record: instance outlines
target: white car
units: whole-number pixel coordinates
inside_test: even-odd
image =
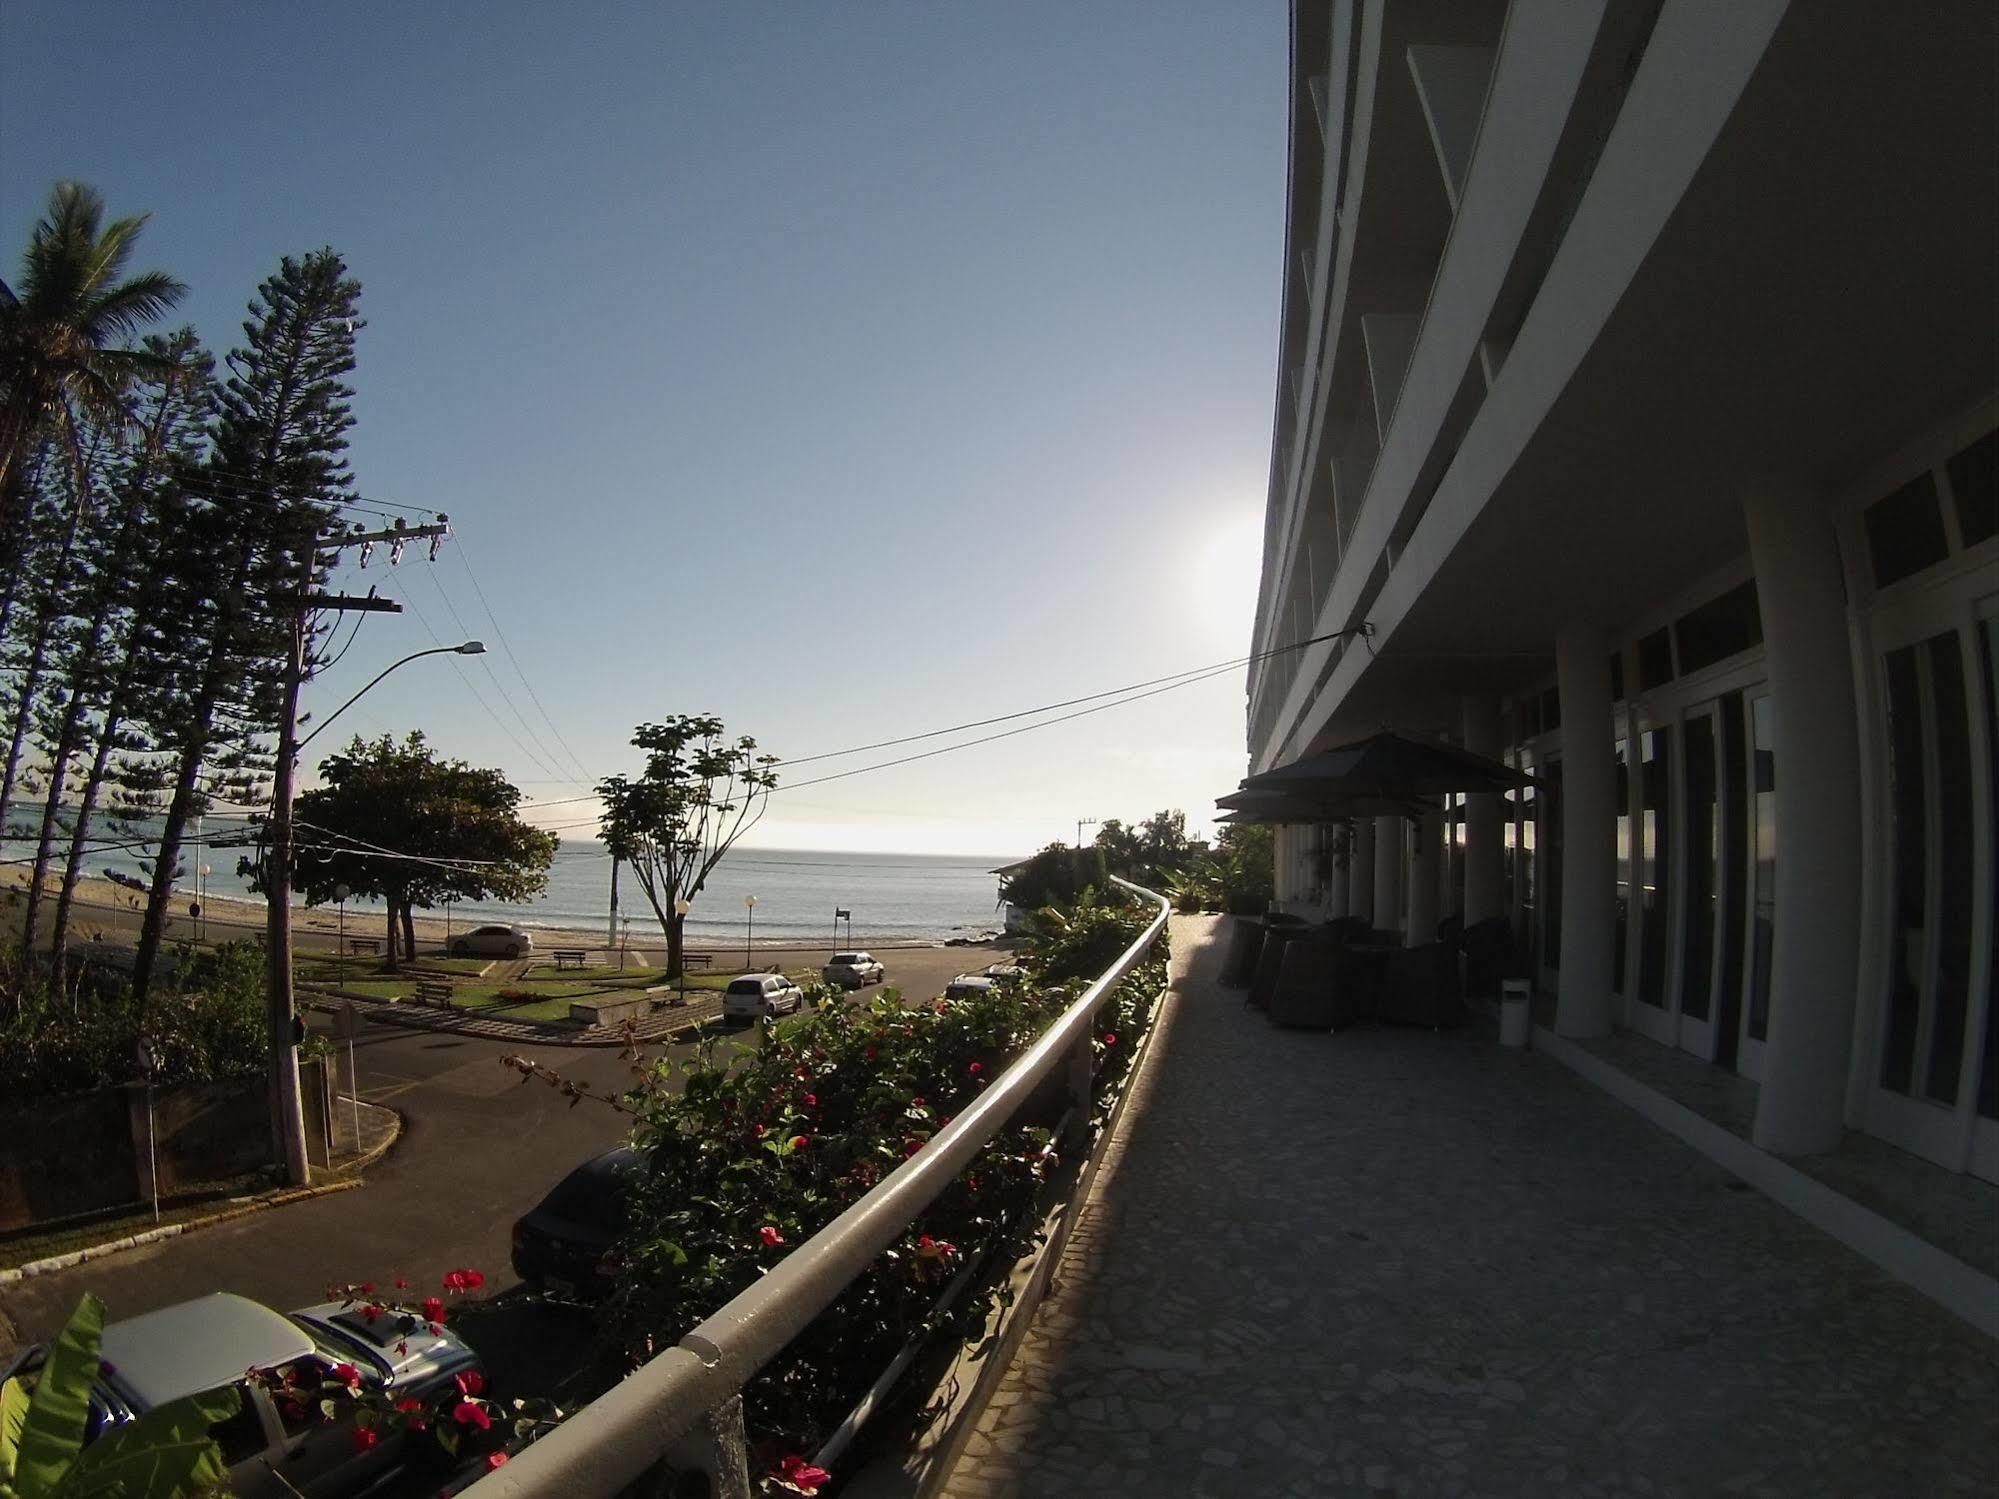
[[[952,979],[945,989],[943,995],[946,1000],[979,997],[989,992],[994,986],[995,980],[982,974],[974,975],[960,974]]]
[[[518,925],[485,925],[453,938],[449,947],[450,955],[456,957],[483,955],[519,958],[533,951],[534,943],[530,932]]]
[[[756,1019],[797,1012],[803,1005],[803,991],[782,973],[750,973],[733,978],[724,993],[722,1011],[726,1019]]]
[[[982,971],[982,976],[1002,982],[1024,982],[1027,976],[1027,970],[1018,964],[1006,963],[994,963]]]
[[[315,1391],[340,1366],[350,1366],[369,1389],[422,1399],[480,1367],[475,1352],[452,1332],[404,1336],[394,1315],[368,1321],[359,1306],[331,1303],[284,1315],[234,1294],[217,1292],[104,1327],[99,1375],[87,1399],[83,1434],[86,1442],[181,1397],[233,1387],[241,1401],[238,1413],[213,1429],[238,1499],[334,1499],[384,1482],[420,1454],[408,1433],[394,1431],[370,1447],[356,1446],[348,1421],[323,1422],[318,1407],[274,1398],[264,1383],[245,1374],[289,1370]],[[36,1344],[0,1370],[0,1383],[14,1376],[31,1386],[46,1363],[47,1348]]]
[[[864,951],[836,952],[822,969],[822,978],[828,985],[842,990],[860,988],[885,979],[885,967],[869,953]]]

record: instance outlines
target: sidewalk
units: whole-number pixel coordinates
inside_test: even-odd
[[[1842,1494],[1992,1492],[1999,1483],[1999,1347],[1545,1057],[1504,1052],[1482,1024],[1449,1034],[1367,1026],[1336,1036],[1274,1029],[1218,984],[1217,919],[1175,918],[1175,989],[1124,1124],[1021,1353],[944,1492],[956,1499],[1087,1494]]]

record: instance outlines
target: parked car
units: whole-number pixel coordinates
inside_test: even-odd
[[[561,1298],[589,1300],[607,1293],[616,1269],[607,1254],[625,1227],[630,1175],[638,1166],[638,1155],[631,1147],[618,1147],[600,1154],[573,1170],[512,1228],[511,1260],[514,1270],[530,1288]]]
[[[996,980],[983,975],[960,974],[952,979],[945,989],[943,996],[946,1000],[977,997],[990,991]]]
[[[722,1012],[726,1019],[754,1019],[797,1012],[803,1005],[803,991],[782,973],[743,974],[731,980],[724,994]]]
[[[104,1327],[99,1376],[89,1396],[85,1432],[87,1441],[171,1401],[234,1386],[242,1402],[237,1413],[212,1430],[238,1499],[323,1499],[357,1492],[387,1478],[435,1445],[415,1446],[406,1432],[385,1432],[374,1446],[358,1450],[347,1422],[322,1422],[316,1402],[292,1417],[248,1373],[296,1371],[311,1387],[332,1379],[335,1365],[351,1365],[368,1387],[423,1399],[480,1364],[475,1352],[451,1331],[405,1338],[396,1318],[384,1317],[371,1326],[359,1307],[328,1303],[285,1315],[233,1293],[218,1292]],[[0,1382],[17,1375],[31,1387],[47,1359],[47,1347],[34,1344],[0,1372]]]
[[[534,946],[532,934],[519,925],[485,925],[453,938],[449,948],[451,956],[491,955],[518,958],[532,951]]]
[[[1024,982],[1027,976],[1027,970],[1021,965],[1010,963],[994,963],[982,971],[982,976],[1001,982]]]
[[[822,969],[822,977],[828,985],[841,989],[853,989],[884,981],[885,967],[869,953],[864,951],[836,952]]]

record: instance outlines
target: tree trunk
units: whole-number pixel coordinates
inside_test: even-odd
[[[402,906],[402,924],[406,951],[412,961],[416,958],[416,942],[413,926],[412,903],[406,899]]]
[[[676,910],[670,915],[667,925],[668,946],[667,977],[671,979],[681,978],[684,960],[684,927],[685,917]]]
[[[385,898],[386,923],[385,942],[385,957],[387,968],[393,972],[398,968],[398,939],[397,908],[394,896],[390,895]]]
[[[115,701],[112,710],[108,711],[89,774],[82,790],[64,871],[57,897],[52,926],[50,949],[52,967],[60,971],[66,952],[75,891],[85,856],[88,833],[122,718]]]
[[[196,787],[212,717],[212,702],[203,703],[194,731],[184,742],[174,790],[166,815],[133,967],[132,993],[135,1006],[143,1011],[162,934],[174,875],[187,822],[192,813],[197,794]]]

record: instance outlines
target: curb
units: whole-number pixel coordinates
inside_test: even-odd
[[[365,1109],[378,1110],[391,1116],[393,1124],[387,1135],[377,1146],[350,1161],[343,1162],[338,1169],[343,1174],[339,1181],[346,1185],[350,1175],[354,1184],[359,1185],[359,1175],[367,1168],[380,1161],[399,1140],[405,1126],[405,1121],[400,1113],[383,1105],[370,1103],[364,1099],[352,1100]],[[336,1103],[349,1099],[348,1095],[336,1093]]]
[[[0,1286],[65,1269],[112,1254],[177,1237],[185,1233],[283,1205],[353,1189],[364,1184],[359,1177],[303,1187],[237,1205],[207,1216],[168,1225],[0,1271]]]
[[[625,1036],[614,1026],[586,1030],[499,1018],[483,1018],[478,1011],[456,1009],[444,1013],[334,990],[301,991],[301,1005],[325,1013],[336,1012],[342,1003],[353,1003],[369,1020],[408,1029],[457,1033],[492,1040],[576,1047],[624,1046]],[[656,1034],[642,1034],[638,1038],[641,1044],[663,1043],[720,1018],[719,1006],[716,1013],[689,1017]]]

